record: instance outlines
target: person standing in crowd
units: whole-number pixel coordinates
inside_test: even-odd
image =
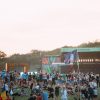
[[[63,87],[61,89],[61,100],[68,100],[68,95],[67,90],[64,84]]]
[[[50,96],[48,97],[53,99],[54,97],[54,91],[53,86],[48,86],[49,95]]]
[[[96,77],[97,87],[99,87],[100,78],[99,75],[100,74],[96,75]]]
[[[88,100],[93,100],[94,93],[93,88],[90,87],[90,85],[88,85]]]
[[[59,87],[60,89],[59,85],[59,84],[55,86],[55,92],[56,100],[58,100],[59,94]]]
[[[6,100],[12,100],[7,92],[6,96],[7,96]]]
[[[48,92],[46,91],[45,90],[42,94],[42,100],[48,100]]]
[[[97,84],[95,78],[93,81],[93,88],[94,94],[94,98],[97,99],[98,93],[97,88]]]
[[[40,93],[37,95],[37,100],[42,100],[42,97]]]
[[[55,85],[55,73],[52,73],[52,85]]]
[[[4,85],[6,93],[10,92],[9,91],[9,87],[7,83],[4,84]]]

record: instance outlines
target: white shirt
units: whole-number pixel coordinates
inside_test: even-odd
[[[93,87],[96,88],[97,88],[97,83],[95,82],[93,82]]]
[[[5,84],[5,90],[8,91],[9,91],[9,89],[8,84]]]
[[[67,91],[66,89],[63,90],[62,88],[61,92],[61,96],[62,100],[63,98],[67,100],[68,97],[66,96],[68,96]]]

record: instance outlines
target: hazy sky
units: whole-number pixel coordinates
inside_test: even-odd
[[[84,42],[99,40],[100,38],[100,0],[0,0],[0,49],[9,55],[15,53],[25,53],[29,52],[33,49],[46,50],[50,50],[67,45],[78,45]]]

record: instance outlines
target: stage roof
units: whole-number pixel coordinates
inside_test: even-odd
[[[91,48],[61,48],[61,53],[68,52],[70,52],[77,49],[78,52],[100,52],[100,47],[93,47]]]

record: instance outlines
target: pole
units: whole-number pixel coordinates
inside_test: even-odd
[[[24,73],[27,72],[27,68],[28,67],[24,66]]]
[[[79,73],[80,72],[79,63],[79,55],[77,50],[77,67],[78,65],[77,72]]]
[[[78,82],[79,80],[78,86],[78,90],[79,94],[78,95],[78,99],[80,100],[80,74],[79,61],[79,55],[77,51],[77,64],[78,70],[77,68],[78,78]]]
[[[6,73],[8,70],[8,64],[6,62],[5,67]]]
[[[40,52],[40,69],[42,73],[42,61],[41,50]]]

